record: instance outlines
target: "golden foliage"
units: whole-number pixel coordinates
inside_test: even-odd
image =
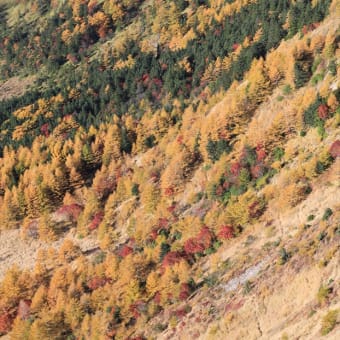
[[[114,69],[116,70],[120,70],[126,68],[131,68],[135,65],[135,61],[133,57],[129,54],[126,60],[121,60],[117,61],[115,65],[114,64]]]
[[[59,260],[63,262],[70,262],[76,258],[81,254],[81,250],[80,250],[79,246],[77,246],[70,240],[66,239],[61,246],[59,250]]]

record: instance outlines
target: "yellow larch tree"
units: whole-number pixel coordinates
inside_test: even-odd
[[[118,125],[114,124],[109,126],[104,142],[104,147],[102,159],[104,165],[109,165],[109,164],[112,160],[116,160],[120,158],[121,154],[120,150],[121,148],[121,133],[119,128]]]

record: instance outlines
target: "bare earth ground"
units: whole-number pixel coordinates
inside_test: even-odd
[[[19,97],[24,94],[27,90],[29,86],[33,84],[35,78],[34,76],[30,76],[30,77],[23,78],[15,77],[9,79],[5,82],[1,84],[0,82],[0,101],[8,99],[14,96]]]
[[[96,240],[90,237],[83,239],[77,239],[71,230],[64,238],[51,243],[48,243],[37,240],[23,240],[20,236],[20,229],[15,230],[5,230],[0,232],[0,281],[8,269],[14,265],[16,265],[23,269],[33,269],[37,256],[37,251],[40,249],[46,249],[52,247],[58,249],[65,239],[69,239],[79,246],[83,252],[88,252],[97,249],[98,247]]]

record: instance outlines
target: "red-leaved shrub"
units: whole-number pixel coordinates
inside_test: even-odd
[[[189,238],[185,243],[184,248],[186,252],[186,253],[191,254],[202,253],[205,249],[203,245],[199,242],[198,242],[196,238]]]
[[[188,312],[189,311],[185,308],[182,308],[175,311],[175,313],[176,317],[180,319],[184,317]]]
[[[167,229],[169,225],[169,220],[166,218],[159,218],[158,223],[159,228],[162,229]]]
[[[127,245],[123,245],[118,251],[118,256],[119,256],[123,258],[124,258],[133,252],[133,249]]]
[[[241,44],[236,43],[235,42],[232,46],[233,51],[236,51],[240,45]]]
[[[174,213],[176,208],[176,206],[177,205],[173,204],[167,208],[167,211],[170,213]]]
[[[61,215],[65,215],[67,216],[74,221],[76,221],[78,218],[82,210],[82,206],[78,204],[74,203],[69,205],[64,205],[57,210],[56,214]]]
[[[253,166],[252,166],[250,170],[252,178],[255,178],[256,179],[262,176],[263,176],[264,172],[264,166],[261,164],[257,164]]]
[[[262,146],[258,146],[256,149],[256,157],[258,162],[262,162],[266,157],[267,156],[266,152]]]
[[[161,294],[162,293],[158,292],[154,295],[154,298],[153,299],[156,304],[160,304],[161,300]]]
[[[180,288],[179,299],[183,301],[187,299],[190,295],[191,291],[191,289],[190,285],[186,283],[182,283]]]
[[[9,313],[7,312],[3,312],[5,313],[0,314],[0,335],[1,335],[5,334],[9,332],[13,321],[14,320],[13,316]]]
[[[187,254],[192,254],[201,253],[205,250],[211,247],[214,237],[213,233],[210,231],[208,227],[204,226],[200,231],[196,237],[191,238],[186,241],[184,245],[184,249]]]
[[[93,291],[99,288],[104,286],[108,281],[109,280],[105,278],[95,277],[88,281],[87,286]]]
[[[169,188],[165,188],[164,193],[165,196],[170,197],[174,195],[175,191],[173,187],[167,187]]]
[[[92,221],[89,226],[89,230],[91,230],[91,231],[96,229],[102,221],[104,216],[104,213],[102,212],[97,212],[94,216]]]
[[[227,240],[233,238],[235,234],[233,226],[229,225],[226,225],[221,227],[219,233],[218,232],[218,237],[221,239]]]
[[[168,252],[164,257],[162,261],[162,264],[163,268],[174,265],[175,264],[180,262],[182,258],[182,257],[181,253],[176,251],[171,251],[173,252]]]
[[[234,176],[238,176],[242,167],[240,163],[238,162],[236,162],[232,164],[230,170],[230,171]]]
[[[328,118],[329,110],[327,105],[325,104],[321,104],[318,108],[318,115],[320,119],[324,120]]]
[[[340,140],[336,140],[331,146],[329,151],[330,155],[334,158],[340,157]]]
[[[46,123],[42,125],[40,129],[41,133],[46,137],[50,136],[49,135],[49,125],[50,124]]]

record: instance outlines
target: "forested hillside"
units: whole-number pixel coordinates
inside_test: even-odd
[[[340,5],[339,0],[174,0],[28,0],[0,0],[0,240],[5,246],[8,235],[19,235],[37,261],[23,258],[16,265],[5,259],[20,251],[13,240],[7,255],[0,258],[4,272],[0,274],[0,335],[9,334],[10,339],[246,339],[314,339],[339,333],[340,300],[339,273],[340,214],[339,189],[340,124],[339,51]]]

